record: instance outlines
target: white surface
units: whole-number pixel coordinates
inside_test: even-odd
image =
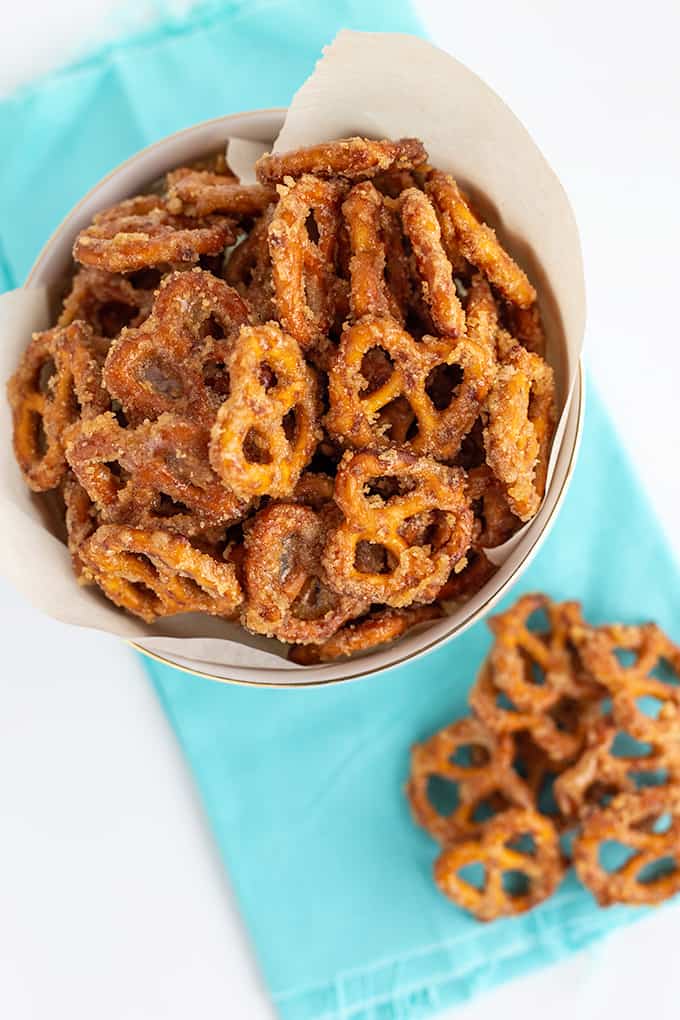
[[[189,1017],[264,1020],[272,1016],[186,769],[160,710],[132,656],[117,642],[68,630],[39,617],[0,582],[3,648],[0,706],[0,1014],[14,1020],[185,1020]],[[626,443],[667,528],[677,524],[680,478],[677,468],[676,380],[680,365],[674,300],[680,215],[676,186],[680,175],[680,68],[676,56],[680,6],[655,0],[642,5],[489,0],[485,5],[419,0],[430,37],[483,76],[512,105],[562,177],[572,199],[583,236],[590,307],[588,338],[591,364]],[[592,951],[503,988],[456,1012],[457,1020],[489,1020],[497,1014],[540,1020],[549,1009],[552,1020],[632,1020],[645,1012],[659,1020],[678,1020],[677,969],[680,911],[677,906],[616,935]],[[117,2],[25,0],[22,5],[1,0],[0,89],[73,55]]]

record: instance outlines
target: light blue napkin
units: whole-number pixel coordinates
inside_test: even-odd
[[[467,691],[490,640],[482,623],[446,647],[409,666],[346,686],[291,692],[226,687],[144,661],[192,768],[274,1002],[285,1020],[414,1020],[578,949],[640,913],[623,907],[602,912],[570,875],[554,898],[527,917],[482,927],[439,895],[430,876],[437,848],[411,821],[403,795],[410,745],[465,711]],[[310,4],[251,1],[201,5],[192,15],[103,50],[76,67],[48,77],[0,105],[0,290],[20,283],[45,238],[83,192],[126,156],[162,135],[205,118],[255,106],[284,105],[339,27],[419,32],[408,6],[399,2]],[[592,620],[654,618],[669,628],[680,614],[679,578],[653,515],[634,478],[595,393],[589,389],[583,445],[573,482],[555,529],[512,598],[530,588],[581,599]]]

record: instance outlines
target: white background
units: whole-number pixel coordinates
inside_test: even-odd
[[[71,631],[36,614],[0,581],[3,647],[0,680],[0,1014],[10,1020],[167,1020],[243,1018],[258,1020],[273,1016],[185,766],[154,697],[132,654],[112,639]],[[417,4],[431,38],[481,75],[513,107],[557,170],[570,194],[582,232],[589,294],[589,364],[667,530],[676,527],[680,492],[677,413],[680,336],[677,323],[680,153],[680,3],[499,0],[464,4],[450,0],[419,0]],[[455,1013],[459,1020],[487,1020],[499,1012],[529,1020],[637,1018],[645,1011],[659,1020],[678,1020],[680,1012],[677,972],[680,949],[680,910],[677,906],[616,935],[594,950],[487,995]],[[106,36],[111,11],[120,25],[122,5],[116,0],[1,0],[0,91],[73,57],[89,39]],[[148,16],[151,3],[136,6],[135,20]],[[663,570],[658,564],[641,564],[641,569]]]

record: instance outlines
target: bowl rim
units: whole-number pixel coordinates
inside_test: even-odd
[[[565,411],[568,421],[574,419],[573,438],[560,488],[555,495],[543,525],[510,575],[469,617],[461,621],[448,631],[392,661],[385,662],[345,675],[335,675],[342,662],[321,663],[316,669],[333,671],[334,675],[305,678],[306,670],[280,670],[275,678],[265,679],[262,674],[277,674],[276,667],[266,667],[261,670],[250,667],[257,678],[252,679],[241,676],[224,676],[199,668],[199,664],[184,665],[191,661],[189,656],[180,656],[185,662],[178,662],[168,656],[146,647],[139,638],[123,640],[136,651],[151,660],[193,676],[238,686],[288,690],[324,686],[357,680],[382,673],[410,662],[451,641],[485,616],[512,588],[527,568],[552,528],[573,475],[582,433],[585,403],[585,376],[582,356]],[[178,143],[205,136],[204,145],[197,147],[194,157],[218,147],[210,144],[209,140],[213,132],[223,140],[230,135],[229,126],[245,119],[250,120],[252,127],[245,133],[252,136],[252,140],[270,144],[270,132],[266,138],[257,135],[258,123],[271,125],[272,120],[281,122],[286,115],[286,107],[269,107],[235,112],[199,122],[160,138],[134,153],[97,181],[68,212],[45,242],[32,265],[22,287],[31,288],[35,285],[49,258],[67,230],[76,231],[78,219],[83,210],[108,183],[128,168],[168,149],[175,150]],[[349,671],[361,657],[346,662]],[[176,165],[178,156],[174,155],[167,163]],[[247,137],[236,130],[235,137]],[[192,155],[183,155],[182,159],[191,159]]]

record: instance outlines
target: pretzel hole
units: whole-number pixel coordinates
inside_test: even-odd
[[[511,700],[505,691],[498,691],[495,700],[496,707],[504,711],[516,713],[518,711],[516,705]]]
[[[160,492],[156,507],[154,511],[155,516],[163,518],[169,518],[190,513],[189,507],[181,501],[176,501],[168,494]]]
[[[122,406],[118,400],[114,398],[111,402],[111,409],[117,421],[121,428],[126,428],[129,423]]]
[[[678,871],[678,864],[675,858],[671,856],[666,856],[656,861],[650,862],[644,865],[637,874],[636,880],[643,885],[652,885],[657,882],[674,874]]]
[[[128,326],[139,309],[122,302],[110,301],[102,304],[99,309],[98,315],[100,331],[105,338],[115,338],[124,327]]]
[[[314,211],[311,209],[305,221],[305,230],[310,241],[314,244],[318,244],[320,238],[320,234]]]
[[[366,540],[362,540],[357,543],[355,551],[354,567],[358,572],[368,574],[378,574],[383,575],[392,573],[398,565],[398,560],[391,551],[379,543],[372,543]]]
[[[616,735],[612,744],[611,753],[614,757],[621,758],[637,758],[644,762],[644,757],[650,755],[653,750],[652,745],[648,743],[644,743],[636,740],[624,731],[620,731]]]
[[[457,364],[447,364],[443,363],[433,368],[428,375],[425,385],[425,391],[436,409],[442,411],[449,407],[454,397],[456,390],[462,381],[464,376],[461,366]]]
[[[652,695],[642,695],[635,698],[635,703],[638,709],[645,715],[653,719],[658,719],[662,710],[667,703],[660,698]]]
[[[545,685],[546,680],[544,672],[538,663],[532,660],[525,659],[525,679],[528,684],[540,687]]]
[[[649,770],[642,769],[628,771],[629,778],[635,783],[637,788],[642,788],[663,785],[668,782],[669,776],[668,768]]]
[[[403,396],[399,396],[385,405],[380,411],[377,422],[379,429],[386,438],[393,442],[400,444],[412,442],[419,432],[419,425],[418,420],[407,398]]]
[[[207,359],[202,368],[202,373],[204,384],[224,400],[229,396],[230,390],[230,381],[228,371],[224,362],[216,359]]]
[[[49,444],[44,424],[43,416],[37,411],[29,411],[27,419],[29,443],[36,456],[41,459],[45,456],[48,450]]]
[[[127,483],[130,477],[130,473],[124,469],[120,463],[116,460],[112,460],[103,463],[102,466],[109,474],[108,483],[115,488],[116,491],[120,491]]]
[[[435,773],[428,778],[426,795],[430,804],[441,817],[448,817],[459,807],[460,803],[458,784],[451,781]]]
[[[601,869],[608,873],[615,873],[621,870],[627,863],[636,854],[636,850],[617,840],[605,840],[599,845],[598,852],[598,862]]]
[[[155,392],[172,399],[176,399],[183,395],[184,389],[182,380],[175,369],[170,365],[160,359],[146,362],[141,373],[141,381],[149,384]]]
[[[487,795],[477,801],[471,815],[472,821],[479,824],[485,823],[503,811],[511,807],[510,803],[505,795],[498,791],[490,791]]]
[[[310,577],[305,582],[299,594],[290,607],[291,614],[296,618],[302,620],[318,620],[334,609],[336,603],[335,596],[320,581],[317,577]]]
[[[669,813],[665,813],[654,821],[651,827],[651,831],[657,834],[663,834],[669,831],[673,822],[673,816]]]
[[[135,288],[145,290],[155,290],[159,285],[163,275],[162,271],[157,268],[148,267],[126,274],[126,277]]]
[[[361,362],[360,373],[365,381],[365,386],[361,387],[361,397],[365,398],[381,388],[391,377],[395,368],[393,360],[387,351],[380,347],[373,347],[364,354]]]
[[[278,385],[278,378],[273,368],[268,363],[264,362],[260,366],[258,374],[259,382],[267,392]]]
[[[471,743],[469,744],[460,745],[449,759],[450,763],[463,768],[477,768],[485,766],[490,762],[491,758],[488,748],[480,744]]]
[[[56,365],[54,359],[50,357],[44,360],[40,365],[37,372],[36,386],[39,392],[44,395],[49,394],[50,382],[56,373]]]
[[[670,685],[676,686],[680,685],[680,677],[668,660],[662,657],[658,661],[650,673],[651,677]]]
[[[544,607],[539,607],[531,612],[526,620],[525,625],[526,629],[535,634],[544,635],[550,632],[551,628],[548,613]]]
[[[256,428],[251,427],[248,431],[243,442],[242,446],[244,457],[248,463],[269,464],[272,462],[272,457],[268,447],[267,440]]]
[[[457,873],[458,878],[475,889],[481,891],[485,888],[486,882],[486,873],[483,863],[480,861],[467,864],[460,868]]]
[[[226,334],[222,322],[213,314],[204,321],[201,331],[201,337],[204,339],[209,337],[215,340],[225,339]]]
[[[298,428],[298,418],[296,408],[291,408],[282,419],[282,428],[287,441],[291,444],[293,444],[297,438],[299,429]]]
[[[620,665],[625,668],[630,668],[635,666],[637,659],[637,653],[631,649],[615,648],[614,653]]]
[[[530,892],[530,879],[524,872],[518,869],[510,869],[503,872],[502,879],[503,890],[511,899],[524,897]]]

